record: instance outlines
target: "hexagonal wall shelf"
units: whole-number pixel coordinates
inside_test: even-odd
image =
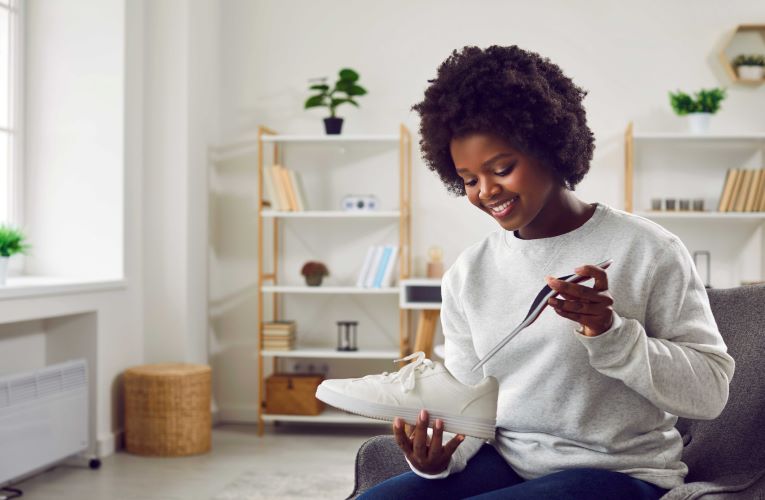
[[[752,24],[748,25],[740,25],[733,31],[724,44],[719,54],[720,60],[725,70],[733,81],[737,83],[752,84],[758,85],[765,82],[764,78],[756,80],[741,79],[738,74],[732,63],[736,56],[740,54],[760,54],[765,55],[765,24]]]

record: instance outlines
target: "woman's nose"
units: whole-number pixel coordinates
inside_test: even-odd
[[[492,182],[488,180],[485,180],[480,184],[479,197],[480,200],[489,200],[501,191],[501,188],[497,184]]]

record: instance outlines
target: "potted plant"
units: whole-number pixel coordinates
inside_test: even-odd
[[[0,226],[0,285],[5,285],[7,276],[8,263],[12,255],[19,254],[25,254],[29,247],[25,242],[25,235],[18,229],[17,229],[4,224]]]
[[[726,96],[726,90],[722,88],[714,88],[710,89],[702,89],[695,93],[693,98],[683,91],[669,92],[670,102],[673,109],[678,116],[687,116],[690,131],[694,133],[704,133],[708,131],[710,117],[720,109],[720,104]]]
[[[327,268],[323,263],[315,261],[308,261],[302,266],[301,273],[305,278],[308,286],[320,286],[324,276],[328,276],[329,272]]]
[[[326,84],[327,77],[310,80],[322,82],[318,84],[311,85],[309,89],[319,91],[319,93],[308,98],[305,103],[304,109],[316,107],[328,107],[330,112],[330,117],[324,119],[326,134],[340,134],[344,118],[336,117],[335,110],[339,105],[346,103],[359,107],[358,103],[354,100],[354,96],[359,96],[364,95],[368,92],[364,88],[358,85],[359,74],[351,68],[344,68],[339,71],[339,78],[332,89]],[[336,93],[344,93],[346,96],[335,96]]]
[[[733,59],[733,64],[736,68],[738,76],[743,80],[762,80],[765,72],[765,56],[761,54],[742,54]]]

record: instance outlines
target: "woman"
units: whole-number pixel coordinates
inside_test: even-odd
[[[530,498],[656,499],[684,481],[688,467],[681,461],[683,445],[675,424],[678,416],[713,420],[724,408],[735,365],[718,331],[705,290],[686,248],[676,236],[650,220],[598,203],[585,203],[573,191],[589,170],[594,144],[582,103],[585,93],[547,59],[516,47],[487,47],[465,47],[442,63],[422,102],[412,107],[421,114],[420,143],[424,159],[452,194],[466,195],[471,204],[495,219],[501,228],[464,250],[443,277],[441,318],[445,344],[445,365],[460,382],[473,385],[489,375],[499,380],[496,439],[492,442],[443,432],[440,420],[430,425],[425,410],[411,432],[396,418],[392,430],[412,469],[367,491],[361,498]],[[560,293],[538,319],[474,373],[471,369],[496,343],[522,321],[533,298],[545,283]],[[593,278],[593,286],[561,282],[551,277],[575,273]],[[607,273],[592,263],[614,259]]]

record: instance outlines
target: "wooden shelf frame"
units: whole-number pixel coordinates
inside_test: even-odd
[[[625,208],[626,212],[634,213],[635,144],[639,142],[649,141],[678,142],[689,141],[693,143],[713,143],[718,147],[722,144],[752,144],[759,145],[765,152],[765,132],[730,133],[720,134],[700,134],[681,132],[659,133],[635,133],[634,122],[629,122],[626,128],[624,136],[625,166],[624,192]],[[640,210],[638,215],[667,218],[711,218],[749,220],[762,218],[763,212],[718,212],[714,211],[694,212],[652,212],[648,210]]]
[[[294,287],[280,288],[277,282],[279,259],[279,234],[280,220],[287,218],[315,216],[319,218],[341,217],[341,214],[326,212],[313,214],[309,211],[301,215],[287,215],[276,212],[264,205],[263,172],[265,165],[265,147],[272,146],[273,158],[278,161],[283,143],[308,143],[318,147],[322,144],[347,146],[351,143],[363,143],[398,142],[399,164],[399,207],[397,213],[399,228],[399,281],[409,278],[412,271],[411,232],[411,209],[412,134],[402,122],[399,127],[398,135],[341,135],[333,136],[311,135],[281,135],[269,127],[259,125],[257,137],[258,173],[258,281],[257,285],[258,307],[258,337],[257,344],[259,397],[258,412],[258,435],[262,436],[264,432],[265,383],[264,370],[264,358],[271,357],[274,372],[279,356],[263,350],[264,320],[264,293],[272,293],[272,319],[278,320],[279,300],[283,293],[297,293],[305,291]],[[399,356],[403,357],[411,353],[410,338],[411,310],[399,308]],[[266,218],[273,222],[272,246],[273,269],[267,273],[264,269],[263,257],[265,248],[263,223]],[[360,291],[348,289],[333,291],[337,293],[360,293]],[[373,292],[381,295],[395,293],[385,289]],[[269,416],[267,420],[279,420],[279,416]],[[263,286],[266,280],[270,281],[271,287]],[[388,213],[385,217],[395,218],[394,214]]]
[[[741,79],[733,65],[729,55],[727,51],[735,38],[742,33],[753,32],[758,33],[763,40],[763,47],[765,47],[765,24],[743,24],[736,27],[727,38],[718,54],[721,63],[726,72],[733,82],[742,84],[753,85],[760,85],[765,83],[765,77],[755,80]]]

